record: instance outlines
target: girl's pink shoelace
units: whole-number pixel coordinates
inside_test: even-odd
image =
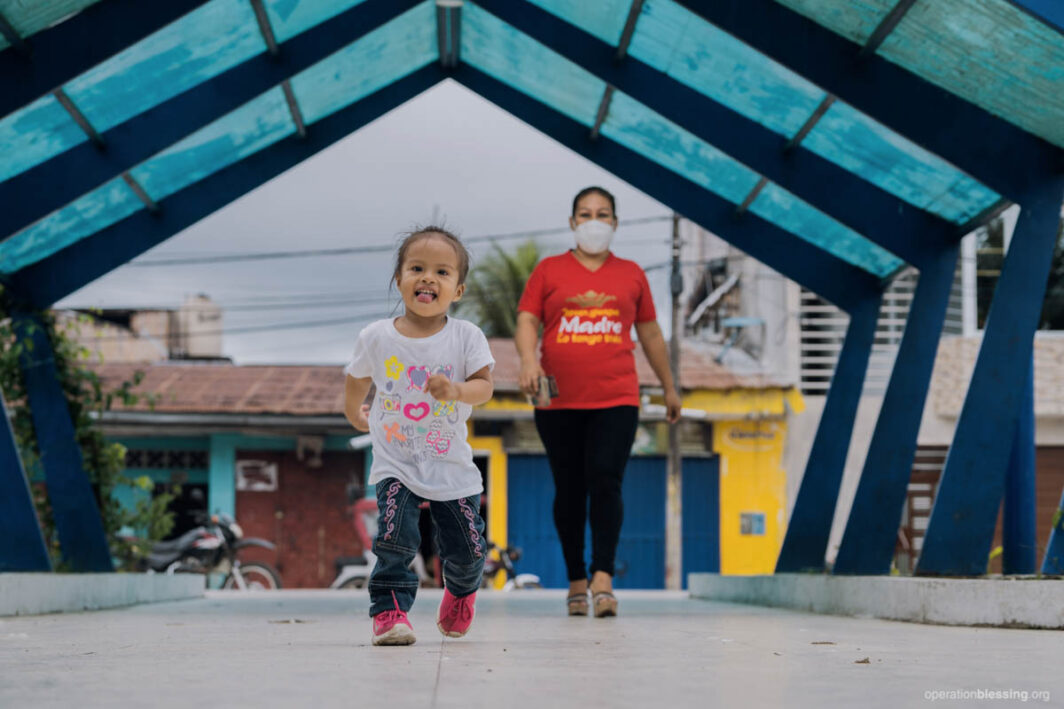
[[[472,610],[468,601],[469,596],[457,598],[449,610],[448,615],[449,618],[457,621],[469,621],[473,618]]]

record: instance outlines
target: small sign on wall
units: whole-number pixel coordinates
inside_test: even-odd
[[[276,491],[278,487],[278,469],[276,463],[258,460],[238,460],[236,464],[236,490],[241,491],[259,491],[263,492]]]
[[[765,535],[765,514],[756,512],[742,512],[740,515],[740,535],[748,535],[761,536]]]

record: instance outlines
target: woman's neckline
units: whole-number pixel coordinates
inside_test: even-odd
[[[437,337],[447,330],[451,325],[452,319],[448,314],[442,327],[438,330],[428,335],[420,336],[415,336],[407,335],[400,331],[397,325],[397,322],[400,316],[393,318],[389,321],[393,332],[399,337],[407,340],[421,342],[427,341]]]
[[[571,258],[585,270],[591,273],[596,273],[611,261],[614,257],[611,251],[608,251],[605,259],[595,268],[591,268],[578,257],[575,249],[571,249],[567,252]]]

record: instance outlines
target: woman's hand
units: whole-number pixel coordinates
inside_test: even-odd
[[[538,377],[546,375],[539,363],[536,348],[538,337],[538,333],[541,323],[537,317],[526,311],[521,311],[517,313],[514,341],[520,360],[519,387],[525,393],[534,397],[538,389]]]
[[[666,410],[666,419],[670,424],[674,424],[679,420],[681,412],[682,404],[680,397],[675,389],[671,387],[666,390],[664,398]]]
[[[537,393],[539,386],[539,377],[545,376],[545,372],[537,361],[532,361],[528,362],[522,361],[519,377],[519,384],[522,391],[527,394],[533,396]]]

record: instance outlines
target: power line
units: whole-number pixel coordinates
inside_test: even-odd
[[[398,293],[382,295],[383,287],[377,289],[345,293],[341,292],[308,294],[295,294],[283,298],[277,295],[233,300],[223,299],[210,301],[226,312],[266,310],[298,308],[345,306],[349,307],[373,303],[398,303],[401,297]],[[127,305],[94,305],[88,306],[68,305],[55,309],[84,311],[90,315],[100,312],[113,311],[174,311],[180,306],[171,305]]]
[[[334,256],[391,252],[395,250],[395,245],[372,245],[325,249],[294,250],[267,252],[256,252],[208,257],[176,257],[132,262],[126,265],[132,267],[149,267],[218,264],[245,261],[254,261]],[[555,228],[485,235],[463,238],[463,243],[467,244],[523,238],[533,238],[569,232],[569,227]],[[672,216],[653,216],[624,221],[622,226],[631,226],[670,220]]]
[[[382,294],[383,287],[368,290],[341,292],[296,293],[284,295],[252,296],[231,299],[223,298],[212,302],[226,313],[284,310],[320,309],[368,304],[399,304],[401,297],[398,292]],[[92,315],[99,312],[114,311],[171,311],[177,308],[172,304],[164,304],[78,305],[65,305],[59,309],[82,311]],[[654,237],[627,241],[626,245],[657,243],[667,243],[666,239]],[[653,271],[667,264],[660,263],[645,267],[645,271]]]
[[[223,302],[215,302],[224,313],[241,312],[288,310],[313,309],[326,309],[338,307],[350,307],[354,305],[387,303],[392,302],[399,304],[399,298],[382,297],[378,298],[361,300],[357,303],[353,303],[351,299],[339,300],[308,301],[289,303],[272,303],[233,305],[227,305]],[[125,311],[150,312],[156,311],[175,312],[175,307],[152,306],[126,307],[84,308],[61,308],[61,310],[74,310],[87,312],[91,317],[98,311]]]
[[[671,261],[663,261],[643,267],[643,272],[649,272],[665,268],[671,266]],[[678,264],[683,267],[700,266],[706,265],[718,259],[713,258],[694,261],[685,261]]]
[[[399,303],[400,297],[385,296],[374,298],[360,298],[357,303],[352,303],[352,299],[336,300],[308,301],[291,303],[228,305],[220,304],[225,312],[264,311],[313,308],[348,307],[354,305],[387,303],[391,302]]]
[[[279,332],[349,324],[388,317],[392,313],[374,313],[345,318],[289,323],[280,323],[276,324],[219,330],[184,333],[180,337],[194,337],[215,336],[261,332]],[[91,342],[127,341],[128,337],[109,336],[92,338]],[[133,338],[148,339],[152,336],[143,336],[133,333]]]
[[[308,340],[275,347],[255,348],[254,355],[260,355],[269,353],[289,351],[296,349],[307,351],[320,349],[342,343],[346,343],[349,347],[353,345],[354,338],[349,335],[342,337],[329,337],[325,339]]]

